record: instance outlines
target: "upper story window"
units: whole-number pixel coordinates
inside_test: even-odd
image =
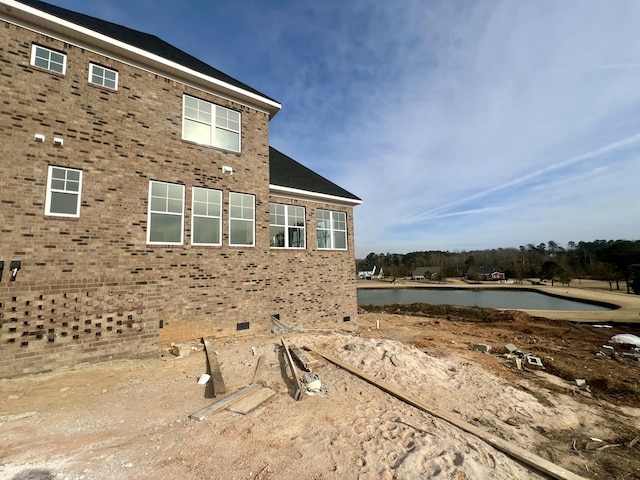
[[[305,249],[305,211],[304,207],[270,203],[270,246],[274,248],[286,248]]]
[[[210,245],[217,246],[221,245],[222,196],[222,191],[197,187],[193,187],[192,196],[192,245]]]
[[[54,72],[59,73],[64,75],[66,71],[66,61],[67,59],[65,54],[35,44],[32,46],[31,59],[31,64]]]
[[[98,65],[90,62],[89,75],[89,82],[96,85],[115,90],[117,90],[118,76],[118,72],[112,69]]]
[[[229,195],[229,246],[254,246],[255,216],[255,196],[248,194],[244,194],[231,192]]]
[[[80,217],[80,212],[82,177],[82,170],[53,166],[49,166],[48,171],[48,178],[45,203],[45,215],[71,217]]]
[[[317,233],[318,249],[328,249],[347,250],[347,245],[346,218],[346,214],[342,212],[323,210],[317,209]]]
[[[184,209],[184,193],[185,189],[184,185],[174,184],[156,181],[150,181],[149,196],[149,204],[147,228],[147,243],[152,244],[183,244]]]
[[[240,113],[190,96],[184,95],[183,100],[183,139],[240,153],[240,128],[241,122]]]

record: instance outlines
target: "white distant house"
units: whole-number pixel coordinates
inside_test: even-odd
[[[383,270],[381,269],[378,270],[377,267],[374,266],[373,270],[369,271],[359,271],[358,274],[358,279],[365,280],[382,279],[383,275]]]

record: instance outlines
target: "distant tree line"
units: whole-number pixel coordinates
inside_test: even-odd
[[[496,249],[455,252],[441,251],[421,251],[404,254],[386,253],[371,253],[364,258],[356,260],[356,267],[359,271],[372,270],[374,266],[383,269],[386,276],[401,277],[411,275],[418,267],[436,267],[438,279],[466,276],[471,276],[481,267],[493,267],[505,273],[508,278],[521,283],[524,279],[535,278],[568,284],[573,280],[591,279],[608,281],[611,289],[620,290],[620,283],[625,282],[627,293],[640,294],[640,241],[616,240],[596,240],[591,242],[569,242],[565,248],[553,241],[537,245],[529,244],[515,248],[500,248]]]

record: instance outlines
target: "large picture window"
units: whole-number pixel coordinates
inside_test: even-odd
[[[150,181],[148,221],[147,230],[147,242],[151,244],[183,244],[184,209],[184,191],[185,187],[181,185],[161,182],[157,181]]]
[[[305,249],[305,211],[304,207],[270,203],[270,246],[274,248],[288,248]]]
[[[45,214],[55,216],[80,217],[81,190],[82,182],[82,170],[53,166],[49,166],[48,171],[48,178],[45,203]]]
[[[317,233],[318,249],[326,249],[347,250],[346,214],[343,212],[331,211],[317,209]]]
[[[64,75],[66,71],[66,62],[67,58],[65,54],[34,44],[32,47],[31,58],[31,64],[35,66],[43,68]]]
[[[186,95],[183,98],[183,139],[236,152],[240,152],[240,133],[241,117],[239,112]]]
[[[230,192],[229,197],[229,245],[234,246],[254,246],[255,203],[255,199],[253,195]]]
[[[193,187],[192,194],[192,245],[210,245],[217,246],[221,245],[222,192],[218,190],[209,189],[197,187]]]

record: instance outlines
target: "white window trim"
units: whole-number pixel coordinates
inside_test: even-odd
[[[113,69],[97,63],[90,62],[89,67],[88,82],[93,85],[94,85],[110,90],[118,90],[119,74],[117,70]],[[115,87],[109,87],[109,86],[92,81],[94,67],[102,68],[101,69],[115,73]]]
[[[184,241],[184,226],[185,194],[185,186],[177,183],[150,180],[149,183],[148,202],[147,221],[147,244],[152,245],[183,245]],[[154,211],[151,209],[152,197],[152,185],[155,183],[180,186],[182,189],[182,211],[180,214],[163,211]],[[151,223],[152,213],[156,213],[166,215],[173,215],[181,217],[180,238],[180,242],[163,242],[151,241],[150,237],[151,235]]]
[[[318,250],[333,250],[344,251],[348,250],[348,246],[347,217],[346,213],[337,211],[322,209],[318,209],[318,211],[322,211],[329,212],[330,214],[329,228],[318,228],[317,219],[316,220],[316,240],[318,230],[329,231],[330,247],[320,247],[318,243]],[[334,214],[344,215],[345,225],[345,230],[340,230],[334,229]],[[335,247],[335,232],[345,232],[345,248],[339,248]]]
[[[82,188],[83,170],[66,167],[62,167],[54,165],[50,165],[48,168],[48,174],[45,198],[45,215],[50,216],[76,218],[80,217],[81,198]],[[54,189],[51,187],[52,181],[52,171],[54,168],[79,172],[79,187],[78,192]],[[77,203],[76,214],[70,214],[51,212],[51,208],[52,192],[56,192],[70,194],[77,194]]]
[[[191,220],[191,245],[198,246],[222,246],[222,221],[223,195],[221,190],[213,189],[202,187],[192,187],[192,201],[191,205],[192,209]],[[198,189],[209,191],[213,191],[219,193],[220,203],[220,216],[218,217],[211,215],[199,215],[195,213],[195,190]],[[194,234],[195,226],[194,217],[204,218],[217,219],[219,226],[218,230],[220,233],[220,241],[217,243],[199,243],[194,241]]]
[[[284,213],[285,223],[284,225],[272,224],[270,219],[270,226],[284,227],[285,233],[285,238],[284,236],[285,243],[285,247],[275,247],[270,245],[270,249],[278,249],[282,250],[285,249],[304,250],[307,248],[306,227],[306,208],[298,205],[293,205],[285,204],[274,202],[270,202],[270,209],[272,205],[280,205],[285,207]],[[304,246],[300,247],[293,247],[288,245],[289,241],[289,228],[303,229],[302,230],[304,241]],[[296,225],[289,225],[289,208],[295,208],[302,208],[303,212],[304,223],[301,227]]]
[[[256,233],[256,225],[255,216],[256,212],[255,205],[255,195],[251,194],[247,194],[238,192],[229,192],[229,219],[228,224],[229,246],[240,247],[255,247]],[[232,217],[231,212],[231,195],[237,195],[250,196],[252,199],[253,205],[253,218],[250,220],[240,218],[236,218]],[[240,221],[251,222],[253,229],[253,233],[252,237],[253,241],[251,244],[237,244],[231,243],[231,229],[232,221]]]
[[[46,70],[56,74],[66,75],[67,61],[67,54],[54,49],[48,48],[38,44],[32,44],[30,64],[35,67]],[[36,52],[38,48],[42,49],[49,52],[55,53],[59,55],[62,55],[63,59],[63,65],[62,72],[58,72],[52,69],[39,66],[35,64]]]
[[[225,107],[216,104],[191,95],[187,95],[183,95],[182,120],[182,139],[188,141],[208,146],[238,153],[241,153],[242,149],[242,113],[238,111]],[[203,122],[197,119],[188,118],[189,120],[206,125],[210,128],[210,141],[207,143],[196,142],[185,138],[185,119],[187,119],[186,112],[186,97],[209,104],[211,107],[211,123]],[[232,130],[228,128],[220,126],[217,126],[215,122],[217,109],[221,109],[226,111],[230,111],[238,114],[239,118],[238,122],[239,126],[238,131]],[[218,128],[238,134],[238,150],[230,150],[216,144],[216,129]]]

